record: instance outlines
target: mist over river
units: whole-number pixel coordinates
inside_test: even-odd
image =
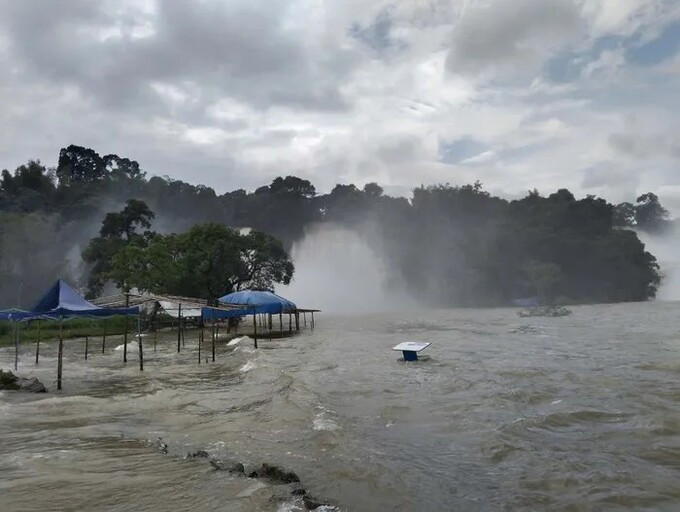
[[[197,365],[196,331],[188,332],[185,351],[177,355],[174,333],[165,333],[155,354],[147,337],[145,372],[139,373],[134,352],[124,368],[114,339],[108,338],[106,355],[97,352],[98,339],[90,341],[91,360],[83,361],[83,340],[66,341],[63,393],[55,393],[56,343],[43,343],[39,367],[33,365],[34,345],[22,345],[19,374],[37,376],[51,389],[47,396],[0,392],[0,511],[64,510],[163,511],[208,510],[243,511],[301,510],[302,502],[265,481],[214,470],[206,459],[186,459],[186,453],[202,449],[217,457],[242,461],[248,470],[266,462],[297,472],[307,492],[346,511],[648,510],[680,511],[680,303],[669,302],[574,307],[571,318],[519,318],[513,309],[457,310],[339,317],[320,315],[314,333],[307,330],[294,338],[262,342],[256,352],[248,341],[233,348],[220,343],[216,363]],[[406,364],[390,348],[402,340],[430,340],[429,360]],[[13,347],[0,349],[0,368],[13,366]],[[155,445],[159,436],[167,446],[166,454]]]

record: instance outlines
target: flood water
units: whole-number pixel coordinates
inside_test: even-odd
[[[188,333],[185,350],[177,355],[174,333],[165,333],[155,354],[147,337],[145,372],[139,372],[133,351],[125,368],[110,337],[106,354],[97,353],[97,341],[91,341],[91,360],[83,361],[83,341],[67,341],[63,393],[55,393],[56,345],[43,343],[39,367],[33,365],[33,346],[23,346],[19,374],[38,376],[51,390],[47,395],[0,393],[0,511],[88,510],[182,511],[187,510],[266,511],[302,510],[300,502],[270,483],[214,470],[205,459],[186,459],[187,452],[203,449],[216,456],[241,461],[250,469],[266,461],[296,472],[309,493],[347,511],[645,510],[678,511],[680,502],[680,303],[658,303],[576,307],[572,317],[519,319],[514,309],[457,310],[348,317],[319,316],[314,333],[307,330],[295,338],[262,342],[258,351],[245,341],[234,348],[219,344],[216,363],[197,365],[196,333]],[[405,364],[390,347],[406,340],[430,341],[429,360]],[[13,366],[13,347],[0,350],[0,367]],[[154,444],[160,436],[168,448],[165,454]]]

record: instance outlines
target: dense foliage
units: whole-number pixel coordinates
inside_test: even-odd
[[[659,232],[668,225],[668,214],[654,194],[644,194],[634,203],[614,205],[592,195],[578,200],[567,190],[560,190],[544,198],[534,191],[522,199],[511,201],[489,195],[478,183],[462,186],[439,185],[414,189],[412,199],[385,196],[381,187],[372,182],[361,189],[351,184],[338,184],[329,194],[319,195],[310,182],[294,176],[280,177],[250,193],[240,189],[220,195],[210,188],[159,177],[147,178],[137,162],[114,155],[100,156],[91,149],[71,145],[60,152],[58,168],[50,170],[33,160],[11,172],[3,171],[0,186],[0,305],[15,305],[20,284],[26,301],[60,274],[83,285],[90,275],[94,292],[104,283],[97,276],[111,272],[114,258],[105,259],[125,245],[130,263],[144,268],[145,288],[156,289],[167,276],[154,275],[150,263],[180,251],[181,259],[170,266],[179,273],[173,278],[195,281],[208,297],[241,285],[224,279],[220,269],[233,264],[233,254],[210,241],[215,229],[247,227],[281,241],[283,250],[289,250],[311,224],[333,223],[356,230],[387,260],[392,276],[386,286],[403,287],[425,303],[443,306],[508,304],[513,298],[537,296],[546,301],[584,302],[644,300],[654,296],[660,279],[657,261],[645,249],[632,228]],[[112,217],[106,230],[100,223],[106,212],[122,210],[130,199],[142,201],[156,214],[145,222],[129,223],[130,217]],[[193,253],[186,248],[187,238],[205,239],[206,252]],[[86,250],[87,272],[83,273],[80,254],[94,236],[101,240]],[[164,281],[165,290],[188,290],[188,286]],[[207,289],[206,282],[219,282],[215,290]],[[156,235],[144,235],[151,223]],[[194,224],[212,223],[192,230]],[[236,236],[227,230],[219,236]]]
[[[256,289],[273,290],[274,284],[289,284],[295,268],[281,242],[262,232],[252,231],[246,234],[217,223],[196,224],[186,233],[162,235],[154,233],[119,248],[111,257],[110,270],[102,276],[116,282],[120,287],[137,289],[154,293],[197,297],[212,300],[231,292],[243,289]]]

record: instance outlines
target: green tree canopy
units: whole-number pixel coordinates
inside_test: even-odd
[[[124,248],[113,257],[112,275],[127,276],[130,285],[149,292],[197,297],[213,300],[233,291],[249,288],[271,290],[276,283],[289,284],[294,271],[294,265],[280,242],[269,235],[255,231],[244,234],[220,224],[208,223],[196,225],[184,234],[154,235],[146,246],[132,244]]]

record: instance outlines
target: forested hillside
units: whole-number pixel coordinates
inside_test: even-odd
[[[153,228],[157,233],[185,232],[197,223],[212,222],[234,227],[250,227],[279,238],[287,249],[304,236],[305,229],[312,224],[334,223],[356,230],[387,259],[392,276],[387,286],[400,285],[425,304],[444,306],[502,305],[520,297],[539,297],[544,301],[592,302],[645,300],[654,296],[660,280],[658,265],[630,227],[657,231],[665,228],[668,215],[654,194],[641,195],[635,203],[610,204],[604,199],[590,196],[578,200],[565,188],[545,197],[530,191],[524,199],[511,201],[488,194],[479,183],[460,186],[441,185],[415,188],[412,199],[385,196],[379,184],[371,183],[362,188],[340,183],[330,193],[319,195],[311,182],[292,176],[280,177],[254,191],[235,190],[220,195],[210,188],[156,176],[148,177],[137,162],[117,155],[102,156],[90,148],[71,146],[60,151],[57,168],[50,169],[33,160],[11,172],[3,170],[0,185],[0,307],[25,306],[56,277],[62,276],[84,287],[90,271],[80,256],[90,239],[98,234],[105,213],[120,210],[129,198],[144,201],[155,214]]]

